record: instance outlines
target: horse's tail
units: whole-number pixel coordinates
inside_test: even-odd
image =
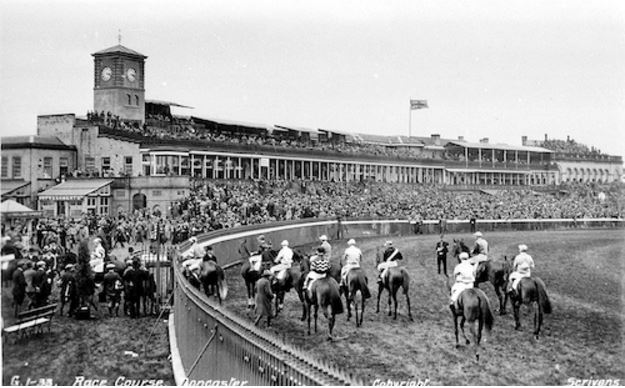
[[[401,271],[403,283],[403,291],[405,295],[407,295],[409,291],[410,279],[410,277],[408,273],[403,267]]]
[[[549,314],[552,312],[552,308],[550,300],[548,296],[544,282],[539,278],[535,277],[534,280],[536,286],[538,297],[538,302],[542,308],[544,313]]]
[[[478,289],[475,289],[477,293],[478,299],[479,307],[481,311],[482,318],[484,321],[485,328],[489,333],[493,326],[494,322],[494,318],[490,304],[490,302],[488,298],[484,292]]]

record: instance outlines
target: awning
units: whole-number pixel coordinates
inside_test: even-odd
[[[1,195],[4,196],[13,192],[30,184],[30,182],[23,181],[19,180],[3,180],[1,183]]]
[[[157,105],[179,107],[189,109],[194,109],[193,107],[187,106],[173,102],[160,100],[146,100],[145,103],[148,104],[152,104]]]
[[[111,184],[114,180],[92,179],[81,179],[77,180],[69,180],[58,185],[52,187],[39,194],[39,199],[50,200],[81,200],[86,196],[98,190],[107,185]]]
[[[42,213],[34,210],[13,200],[9,199],[10,200],[3,201],[0,205],[0,214],[2,214],[2,217],[12,218],[31,217],[36,217],[41,215]]]

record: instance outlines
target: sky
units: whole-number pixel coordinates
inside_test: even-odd
[[[487,136],[492,143],[520,144],[523,134],[533,139],[569,137],[610,154],[625,156],[625,1],[532,1],[399,1],[267,1],[214,0],[202,1],[27,1],[4,0],[0,2],[0,133],[4,136],[36,134],[37,114],[75,113],[82,116],[93,107],[93,53],[117,44],[120,29],[123,45],[148,56],[146,64],[146,98],[172,101],[195,108],[174,110],[177,114],[278,125],[296,126],[385,135],[408,135],[411,116],[411,134],[421,136],[440,135],[444,138],[463,137],[471,142]],[[427,100],[429,108],[409,112],[409,99]]]

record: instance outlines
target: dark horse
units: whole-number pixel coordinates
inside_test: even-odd
[[[332,341],[332,333],[335,323],[336,315],[343,313],[343,307],[339,290],[339,286],[336,280],[332,276],[327,276],[313,282],[310,287],[310,291],[305,293],[305,302],[306,314],[308,318],[308,334],[311,335],[311,307],[314,306],[315,333],[317,333],[318,308],[321,307],[322,312],[328,321],[329,328],[328,339]]]
[[[354,302],[355,319],[357,327],[361,326],[364,318],[365,305],[366,299],[370,298],[371,296],[368,286],[367,287],[368,280],[363,269],[361,268],[353,268],[347,273],[346,280],[346,286],[343,286],[343,291],[345,294],[347,310],[347,320],[351,319],[351,303]],[[358,305],[358,300],[355,298],[359,298],[361,306],[360,310],[361,312],[359,318]]]
[[[465,252],[469,254],[470,254],[470,248],[466,245],[462,239],[453,239],[454,244],[451,251],[452,254],[457,260],[459,264],[461,261],[459,258],[460,253]]]
[[[518,288],[518,292],[512,293],[511,298],[513,306],[515,322],[515,330],[521,330],[520,315],[520,308],[522,304],[529,305],[535,302],[534,315],[534,333],[535,339],[538,339],[543,320],[543,314],[550,314],[552,311],[551,303],[547,293],[545,285],[541,279],[536,277],[531,277],[527,278],[523,278],[519,281]]]
[[[480,283],[490,282],[492,284],[499,301],[499,311],[500,315],[505,315],[508,296],[506,289],[511,268],[510,262],[508,261],[506,256],[504,256],[504,261],[496,261],[488,260],[480,263],[476,271],[474,287],[478,287]]]
[[[303,287],[307,276],[310,271],[310,262],[309,257],[301,254],[300,253],[297,257],[299,260],[299,271],[300,275],[298,283],[294,283],[294,285],[297,293],[302,303],[302,316],[300,320],[304,321],[308,315],[307,305],[306,307],[305,293]],[[340,282],[340,268],[332,262],[330,268],[325,277],[329,277],[335,280],[337,283]],[[341,291],[339,288],[339,296]],[[294,254],[294,259],[296,256]]]
[[[254,306],[255,288],[255,284],[265,269],[269,270],[269,268],[273,265],[273,261],[279,252],[275,250],[265,250],[264,252],[257,254],[261,256],[261,262],[260,271],[257,271],[252,268],[248,257],[244,257],[240,273],[245,282],[248,296],[248,307],[251,308]]]
[[[202,262],[200,276],[200,280],[203,286],[205,294],[208,296],[215,294],[218,298],[220,305],[227,294],[227,285],[225,281],[225,275],[223,269],[213,261],[209,260]]]
[[[482,331],[485,326],[487,333],[492,329],[494,318],[491,309],[489,301],[485,293],[481,290],[477,288],[470,288],[461,292],[458,298],[457,304],[457,308],[451,308],[454,321],[454,325],[456,344],[456,348],[460,347],[459,343],[458,328],[458,318],[461,317],[460,328],[468,346],[470,342],[465,333],[464,328],[465,321],[468,321],[470,330],[474,341],[476,361],[479,361],[479,353]],[[476,322],[477,324],[477,332],[476,329]]]
[[[389,308],[388,315],[391,316],[391,299],[394,303],[394,319],[397,319],[397,310],[398,306],[397,299],[397,292],[401,286],[406,299],[409,318],[412,322],[413,318],[411,312],[409,293],[410,276],[404,267],[392,267],[387,269],[385,276],[379,284],[376,313],[379,313],[380,309],[380,299],[384,289],[388,290],[388,304]],[[376,266],[383,261],[382,254],[378,251],[376,258]]]
[[[292,289],[295,289],[301,302],[304,303],[303,295],[301,291],[301,284],[303,284],[301,264],[303,256],[299,251],[293,251],[293,264],[290,269],[287,270],[283,278],[274,280],[271,285],[272,291],[275,295],[274,304],[275,302],[275,313],[276,315],[282,310],[284,302],[285,294]]]

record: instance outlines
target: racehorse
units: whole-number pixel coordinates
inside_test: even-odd
[[[343,313],[343,307],[340,295],[339,286],[336,280],[330,276],[315,280],[310,287],[310,291],[305,293],[305,300],[306,314],[308,318],[308,335],[311,335],[311,307],[314,306],[315,333],[317,333],[318,308],[321,307],[322,311],[328,322],[329,329],[328,340],[333,340],[332,333],[335,323],[336,315]]]
[[[203,261],[201,265],[200,280],[203,286],[205,294],[208,296],[215,294],[221,304],[223,299],[227,296],[228,289],[225,280],[225,275],[223,269],[213,261],[209,260],[207,261]]]
[[[368,286],[367,287],[368,280],[363,269],[361,268],[353,268],[347,273],[346,280],[346,286],[343,287],[343,291],[346,299],[347,313],[347,320],[351,319],[351,303],[354,302],[355,319],[357,327],[361,326],[364,318],[365,305],[366,299],[370,298],[371,296]],[[358,307],[358,303],[357,296],[360,300],[361,308],[360,307],[361,313],[359,318]]]
[[[391,316],[391,298],[394,303],[394,319],[397,319],[397,310],[398,306],[397,299],[397,292],[401,286],[406,299],[409,319],[413,321],[410,302],[409,293],[410,276],[404,267],[391,267],[388,268],[384,277],[381,282],[377,282],[379,286],[378,291],[377,306],[376,313],[379,313],[380,309],[380,301],[382,293],[385,288],[388,292],[388,304],[389,308],[388,315]],[[376,266],[383,261],[381,252],[379,250],[376,256]]]
[[[260,271],[257,271],[251,267],[249,259],[244,259],[240,272],[245,282],[248,296],[248,308],[254,307],[255,289],[255,284],[265,269],[269,269],[274,264],[273,261],[278,254],[278,250],[266,250],[261,255],[261,264]]]
[[[276,315],[282,310],[284,302],[285,294],[292,289],[295,289],[301,302],[303,302],[303,297],[301,293],[301,287],[298,289],[302,275],[301,269],[299,264],[303,258],[302,254],[297,251],[293,251],[293,264],[290,269],[287,270],[286,273],[282,279],[275,279],[271,285],[272,291],[275,295],[274,304],[275,302],[275,313]]]
[[[518,292],[512,294],[511,299],[513,306],[515,322],[515,330],[521,330],[520,315],[520,308],[522,304],[529,306],[530,304],[535,303],[534,314],[534,337],[538,340],[543,320],[543,314],[550,314],[552,310],[551,302],[548,296],[544,282],[540,278],[534,277],[527,277],[520,280],[518,286]]]
[[[488,260],[480,263],[476,271],[474,286],[477,288],[480,283],[490,282],[492,284],[499,301],[499,315],[506,315],[506,307],[508,296],[506,289],[509,275],[511,271],[511,265],[506,256],[504,256],[504,261],[496,261]]]
[[[476,361],[479,361],[479,353],[482,331],[485,326],[487,333],[492,329],[494,319],[488,298],[484,292],[477,288],[470,288],[462,291],[458,298],[457,307],[451,309],[454,321],[454,325],[456,344],[456,348],[460,347],[459,343],[458,328],[458,318],[461,317],[460,327],[467,345],[471,344],[465,333],[464,328],[464,323],[468,320],[470,331],[473,337],[474,348]],[[477,322],[477,332],[475,327]]]
[[[460,253],[465,252],[469,254],[470,254],[470,248],[466,245],[462,239],[453,239],[454,244],[451,251],[453,256],[457,259],[458,263],[462,262],[461,261],[459,257]]]
[[[307,276],[310,271],[310,262],[309,257],[301,254],[298,255],[299,263],[300,278],[296,286],[296,290],[299,298],[302,303],[302,317],[299,319],[302,321],[306,320],[308,313],[306,306],[305,293],[303,288],[305,280]],[[340,269],[335,263],[331,263],[330,268],[325,277],[329,277],[335,280],[337,283],[340,282]],[[339,296],[341,291],[339,288]]]

